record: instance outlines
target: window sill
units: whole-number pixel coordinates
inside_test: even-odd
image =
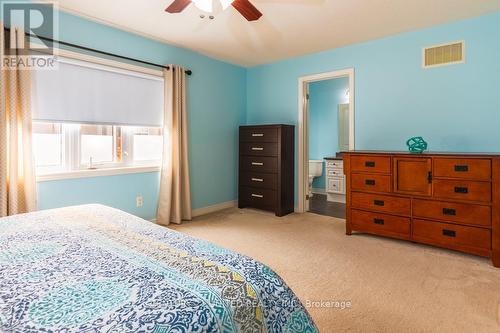
[[[107,168],[88,170],[81,170],[64,172],[47,174],[37,175],[36,180],[38,182],[52,181],[59,180],[68,179],[85,178],[107,176],[142,173],[156,172],[160,172],[160,166],[134,166],[130,167]]]

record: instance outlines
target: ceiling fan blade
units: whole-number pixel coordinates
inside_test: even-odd
[[[192,1],[190,0],[174,0],[171,5],[164,10],[170,13],[179,13],[183,11]]]
[[[262,15],[262,13],[248,0],[235,0],[232,4],[233,7],[238,11],[249,21],[254,21],[259,19]]]

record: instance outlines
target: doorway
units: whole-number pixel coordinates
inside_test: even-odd
[[[320,214],[343,218],[345,214],[345,182],[341,152],[348,150],[354,150],[354,68],[313,75],[299,78],[299,193],[298,212],[310,211]]]

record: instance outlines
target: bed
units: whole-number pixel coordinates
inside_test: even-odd
[[[318,332],[306,310],[280,277],[266,266],[250,258],[154,224],[118,210],[100,205],[83,205],[0,218],[0,332],[7,332],[270,332]]]

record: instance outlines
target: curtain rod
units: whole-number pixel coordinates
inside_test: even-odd
[[[148,65],[162,68],[170,70],[170,66],[166,66],[146,61],[125,56],[115,54],[108,52],[95,49],[71,43],[58,40],[55,40],[51,38],[30,34],[32,33],[25,32],[25,35],[33,38],[37,38],[43,40],[53,43],[57,43],[63,45],[80,49],[101,54],[118,58],[132,61]],[[184,70],[187,75],[192,75],[192,70]],[[4,27],[4,30],[10,32],[10,28]]]

